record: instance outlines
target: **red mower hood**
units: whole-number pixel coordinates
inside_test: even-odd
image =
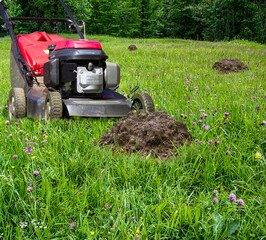
[[[102,49],[101,44],[97,41],[88,40],[82,39],[68,39],[64,40],[58,41],[54,50],[65,49],[73,48],[74,49]]]

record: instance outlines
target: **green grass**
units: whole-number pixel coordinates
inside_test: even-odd
[[[110,150],[99,147],[99,138],[119,120],[109,119],[71,119],[47,122],[23,118],[17,127],[13,121],[6,127],[8,94],[10,89],[9,56],[11,42],[9,37],[0,38],[0,131],[0,232],[2,239],[135,239],[137,234],[141,235],[141,239],[262,239],[266,237],[266,192],[265,181],[266,171],[265,148],[266,144],[265,127],[258,124],[265,120],[266,46],[247,41],[215,42],[188,41],[176,39],[128,39],[103,36],[90,36],[90,39],[99,40],[110,61],[118,63],[121,68],[121,77],[120,93],[127,93],[138,84],[143,92],[145,87],[153,98],[157,109],[161,109],[172,115],[177,119],[186,123],[193,136],[193,144],[176,150],[177,156],[166,161],[144,157],[136,153],[129,156],[125,154],[115,154]],[[213,62],[226,58],[237,58],[249,66],[250,70],[245,72],[222,75],[212,68]],[[231,193],[236,194],[237,199],[244,199],[245,205],[241,207],[227,199]],[[214,189],[219,191],[217,204],[212,203]],[[126,49],[132,43],[138,47],[137,51],[130,52]],[[201,114],[200,109],[209,116],[202,119],[202,123],[198,124]],[[73,219],[76,227],[71,229],[69,219]],[[210,125],[209,131],[202,128],[202,124]],[[33,192],[29,193],[26,189],[33,184]],[[33,172],[37,170],[41,173],[36,179]],[[33,150],[29,152],[22,150],[30,146]],[[208,145],[210,140],[221,143]],[[181,114],[187,115],[188,119],[182,118]],[[225,112],[229,113],[229,117],[224,117]],[[64,37],[73,38],[72,34]],[[192,127],[192,122],[198,123]],[[104,207],[107,202],[109,208]]]

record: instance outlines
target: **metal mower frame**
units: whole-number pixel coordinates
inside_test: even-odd
[[[0,11],[4,21],[5,26],[12,40],[10,59],[10,68],[11,84],[12,88],[9,94],[9,119],[28,117],[33,118],[37,120],[42,119],[50,120],[73,116],[88,117],[121,117],[125,116],[130,112],[138,113],[154,111],[154,105],[151,97],[146,93],[137,93],[130,97],[138,88],[138,86],[132,89],[126,97],[116,92],[120,82],[120,69],[117,64],[106,62],[107,57],[103,51],[99,42],[86,40],[75,20],[63,0],[59,1],[67,13],[70,19],[63,18],[21,17],[11,17],[5,9],[3,4],[3,0],[0,0]],[[37,32],[30,34],[23,34],[15,36],[13,30],[16,27],[14,21],[36,21],[65,22],[71,24],[76,30],[79,35],[81,40],[66,40],[59,36]],[[26,58],[22,43],[18,42],[24,37],[27,41],[32,35],[37,36],[45,48],[41,49],[47,54],[47,61],[37,68],[33,66]],[[52,41],[46,41],[53,38],[62,41],[56,41],[51,45],[46,45]],[[36,48],[36,52],[38,47],[33,44],[32,49]],[[81,22],[85,25],[85,20]]]

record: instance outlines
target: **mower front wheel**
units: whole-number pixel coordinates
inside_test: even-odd
[[[132,100],[132,112],[136,114],[139,114],[147,112],[151,112],[155,111],[155,109],[153,101],[151,97],[146,93],[137,93],[133,95]]]
[[[62,118],[63,114],[63,107],[61,94],[58,92],[48,92],[48,93],[45,100],[44,113],[44,117],[46,121],[51,120],[57,119],[58,120]]]
[[[8,116],[10,120],[13,120],[18,118],[22,118],[26,116],[26,98],[25,93],[23,88],[12,88],[10,91],[9,95],[8,108]]]

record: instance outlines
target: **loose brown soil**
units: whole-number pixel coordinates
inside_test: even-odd
[[[116,123],[111,130],[105,133],[100,140],[100,145],[116,146],[123,151],[127,151],[129,153],[138,151],[142,154],[150,154],[162,158],[167,158],[172,155],[174,155],[174,148],[184,145],[186,141],[190,144],[192,137],[185,123],[177,121],[171,116],[162,111],[155,111],[157,112],[145,113],[138,115],[131,113],[125,118]]]
[[[137,47],[135,45],[131,45],[127,48],[131,51],[137,50]]]
[[[239,72],[244,70],[248,70],[250,68],[243,63],[237,59],[229,59],[225,58],[217,62],[213,65],[213,69],[217,69],[220,73],[225,74],[233,72]]]

